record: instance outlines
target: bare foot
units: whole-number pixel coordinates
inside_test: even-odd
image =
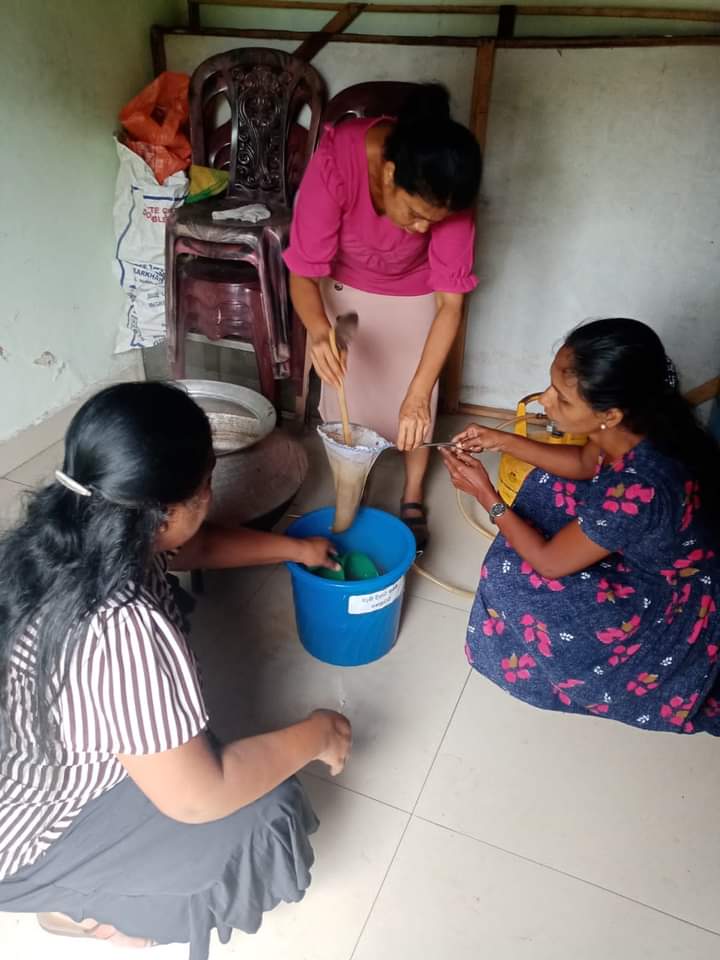
[[[59,912],[37,914],[38,923],[45,931],[55,935],[102,940],[122,948],[144,948],[154,946],[155,942],[148,938],[132,937],[122,933],[110,924],[99,923],[95,920],[88,918],[80,922],[75,922],[68,916]]]

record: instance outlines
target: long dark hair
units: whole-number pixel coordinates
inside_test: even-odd
[[[55,481],[32,495],[28,501],[23,521],[0,539],[0,749],[7,746],[12,720],[8,698],[9,663],[14,646],[29,625],[36,627],[36,671],[28,686],[36,735],[42,745],[55,729],[52,706],[59,692],[54,681],[70,658],[90,619],[105,600],[132,584],[137,592],[144,581],[157,536],[168,507],[190,500],[200,490],[212,458],[211,433],[206,415],[183,390],[161,383],[124,383],[107,388],[86,402],[73,418],[65,439],[64,473],[91,491],[91,496],[82,496]]]
[[[454,212],[464,210],[471,206],[478,191],[482,172],[481,151],[476,139],[468,129],[452,119],[448,91],[440,84],[422,84],[410,95],[399,113],[396,124],[385,142],[384,157],[395,165],[395,184],[410,194],[418,196],[431,205]]]
[[[714,536],[720,539],[720,446],[699,423],[691,406],[681,393],[676,370],[657,334],[644,323],[628,318],[607,318],[584,323],[571,332],[564,343],[573,353],[571,367],[576,376],[580,395],[595,411],[606,411],[615,408],[622,411],[624,425],[632,432],[648,438],[656,449],[684,465],[692,479],[700,484],[703,517]]]

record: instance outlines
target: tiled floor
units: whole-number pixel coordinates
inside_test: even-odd
[[[554,960],[558,957],[685,960],[720,950],[720,836],[714,818],[720,783],[717,743],[713,739],[641,733],[603,720],[536,712],[503,694],[467,668],[462,648],[469,600],[411,575],[400,641],[392,653],[376,664],[351,670],[329,667],[305,655],[295,636],[287,572],[276,568],[209,574],[192,633],[203,666],[214,723],[222,735],[242,734],[295,719],[316,705],[343,709],[356,731],[353,757],[345,773],[334,781],[321,769],[309,769],[303,776],[323,824],[315,839],[317,858],[313,884],[303,904],[276,909],[255,937],[236,934],[228,947],[213,944],[212,960],[235,956],[255,960],[515,960]],[[434,542],[424,563],[434,574],[473,591],[487,541],[464,523],[438,459],[433,464],[428,493]],[[15,960],[108,956],[109,947],[85,942],[49,940],[28,916],[0,915],[0,955]],[[61,451],[56,446],[0,481],[0,523],[14,517],[22,490],[50,475]],[[329,470],[310,436],[311,474],[292,509],[296,514],[331,501]],[[371,477],[370,502],[394,509],[401,491],[397,456],[389,453],[380,460]],[[184,947],[154,949],[152,957],[185,958]],[[456,423],[443,423],[440,429],[449,436]]]

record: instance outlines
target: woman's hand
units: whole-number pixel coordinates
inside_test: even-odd
[[[441,448],[440,452],[444,460],[452,482],[455,488],[471,495],[483,506],[487,509],[500,500],[500,496],[495,489],[485,468],[481,463],[462,451],[451,450],[446,448]]]
[[[401,406],[399,414],[399,429],[397,441],[397,446],[400,451],[409,451],[415,449],[426,440],[431,424],[430,399],[429,395],[421,393],[408,393]]]
[[[310,336],[311,343],[310,348],[310,353],[313,365],[320,379],[329,386],[339,389],[346,374],[346,353],[341,351],[339,360],[333,352],[330,341],[330,330],[328,326],[327,331],[315,336]]]
[[[503,431],[485,427],[478,424],[470,424],[466,429],[454,437],[452,442],[460,446],[462,450],[474,452],[491,451],[503,451],[510,435]]]
[[[333,570],[340,570],[340,565],[337,561],[337,550],[330,540],[320,537],[311,537],[297,542],[301,549],[301,555],[299,562],[310,568],[317,567],[324,567]]]
[[[352,742],[352,731],[350,721],[341,714],[330,710],[321,709],[314,711],[311,715],[310,720],[324,728],[323,733],[325,744],[323,748],[316,758],[328,766],[332,776],[336,776],[342,772],[350,753]]]

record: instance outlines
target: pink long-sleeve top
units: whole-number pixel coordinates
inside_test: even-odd
[[[453,214],[431,227],[426,234],[409,233],[375,211],[371,198],[365,140],[367,132],[379,119],[346,120],[336,128],[327,127],[320,144],[307,168],[297,196],[291,229],[290,243],[283,256],[288,268],[297,275],[313,278],[332,276],[336,281],[366,292],[399,296],[418,296],[433,292],[468,293],[478,284],[473,271],[475,236],[473,210]]]

